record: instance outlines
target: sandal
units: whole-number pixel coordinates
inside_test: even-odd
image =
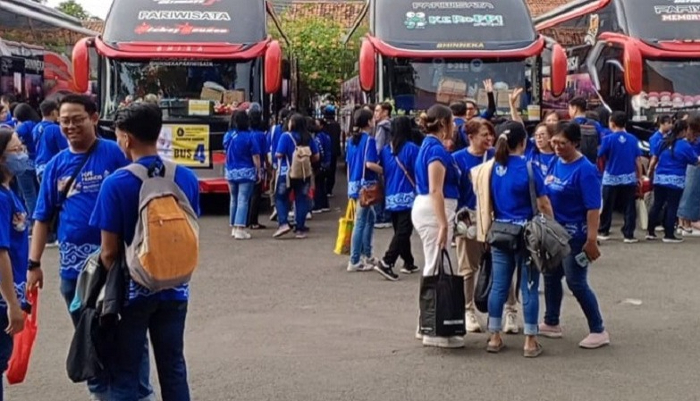
[[[504,349],[505,347],[504,340],[503,342],[502,338],[499,344],[495,346],[491,344],[490,339],[488,342],[486,351],[489,353],[498,353]]]
[[[532,349],[524,349],[523,356],[526,358],[535,358],[542,354],[543,350],[542,344],[538,343],[537,344],[536,348]]]

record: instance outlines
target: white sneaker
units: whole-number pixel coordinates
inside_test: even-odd
[[[415,337],[417,340],[423,340],[423,336],[424,337],[420,330],[420,326],[417,326],[416,330]]]
[[[610,239],[610,235],[598,234],[597,237],[598,241],[604,242],[602,241],[608,241]]]
[[[362,256],[361,258],[361,262],[364,266],[370,270],[373,270],[375,266],[380,266],[380,260],[374,257],[368,257]]]
[[[518,334],[519,332],[519,327],[517,323],[517,314],[512,312],[507,312],[505,318],[504,332],[507,334]]]
[[[664,232],[664,230],[665,230],[663,226],[657,226],[654,231],[657,232]]]
[[[352,262],[348,262],[347,269],[348,272],[359,272],[363,271],[364,266],[362,262],[360,262],[356,264],[352,264]]]
[[[465,315],[466,327],[467,332],[474,333],[479,333],[483,330],[477,318],[475,313],[472,311],[467,311]]]
[[[308,220],[312,220],[313,218],[313,217],[312,213],[308,212],[310,213],[307,213],[306,218]]]
[[[238,229],[234,234],[234,238],[237,240],[247,240],[252,238],[251,234],[242,229]]]
[[[639,240],[635,238],[626,238],[622,241],[626,244],[634,244],[639,242]]]
[[[422,341],[424,346],[430,347],[445,348],[464,348],[464,339],[462,336],[446,337],[442,337],[430,336],[424,335]]]
[[[694,228],[689,231],[684,231],[682,235],[685,237],[700,237],[700,230]]]

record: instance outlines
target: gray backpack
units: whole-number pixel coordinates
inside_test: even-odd
[[[174,181],[177,166],[172,162],[163,160],[165,171],[164,177],[158,175],[151,177],[148,170],[145,166],[135,163],[123,168],[142,180],[139,202],[139,215],[132,243],[126,247],[126,259],[130,275],[135,282],[152,291],[159,291],[174,288],[189,281],[198,264],[199,250],[199,227],[196,214],[184,193]]]
[[[564,227],[554,220],[538,212],[537,206],[533,167],[531,163],[527,164],[529,180],[530,196],[534,215],[531,221],[526,224],[524,234],[525,242],[525,246],[531,258],[532,264],[541,273],[546,274],[558,269],[564,259],[572,252],[569,243],[571,236]]]

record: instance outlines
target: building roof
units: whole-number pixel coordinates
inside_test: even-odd
[[[530,10],[531,15],[533,18],[540,15],[552,10],[563,5],[571,2],[573,0],[525,0]]]
[[[105,23],[106,22],[100,19],[89,19],[91,20],[82,21],[82,24],[84,28],[103,34]]]

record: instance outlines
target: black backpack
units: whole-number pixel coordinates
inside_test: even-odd
[[[580,124],[581,135],[580,152],[594,165],[597,163],[598,149],[600,145],[598,130],[594,122],[587,120],[584,124]]]

